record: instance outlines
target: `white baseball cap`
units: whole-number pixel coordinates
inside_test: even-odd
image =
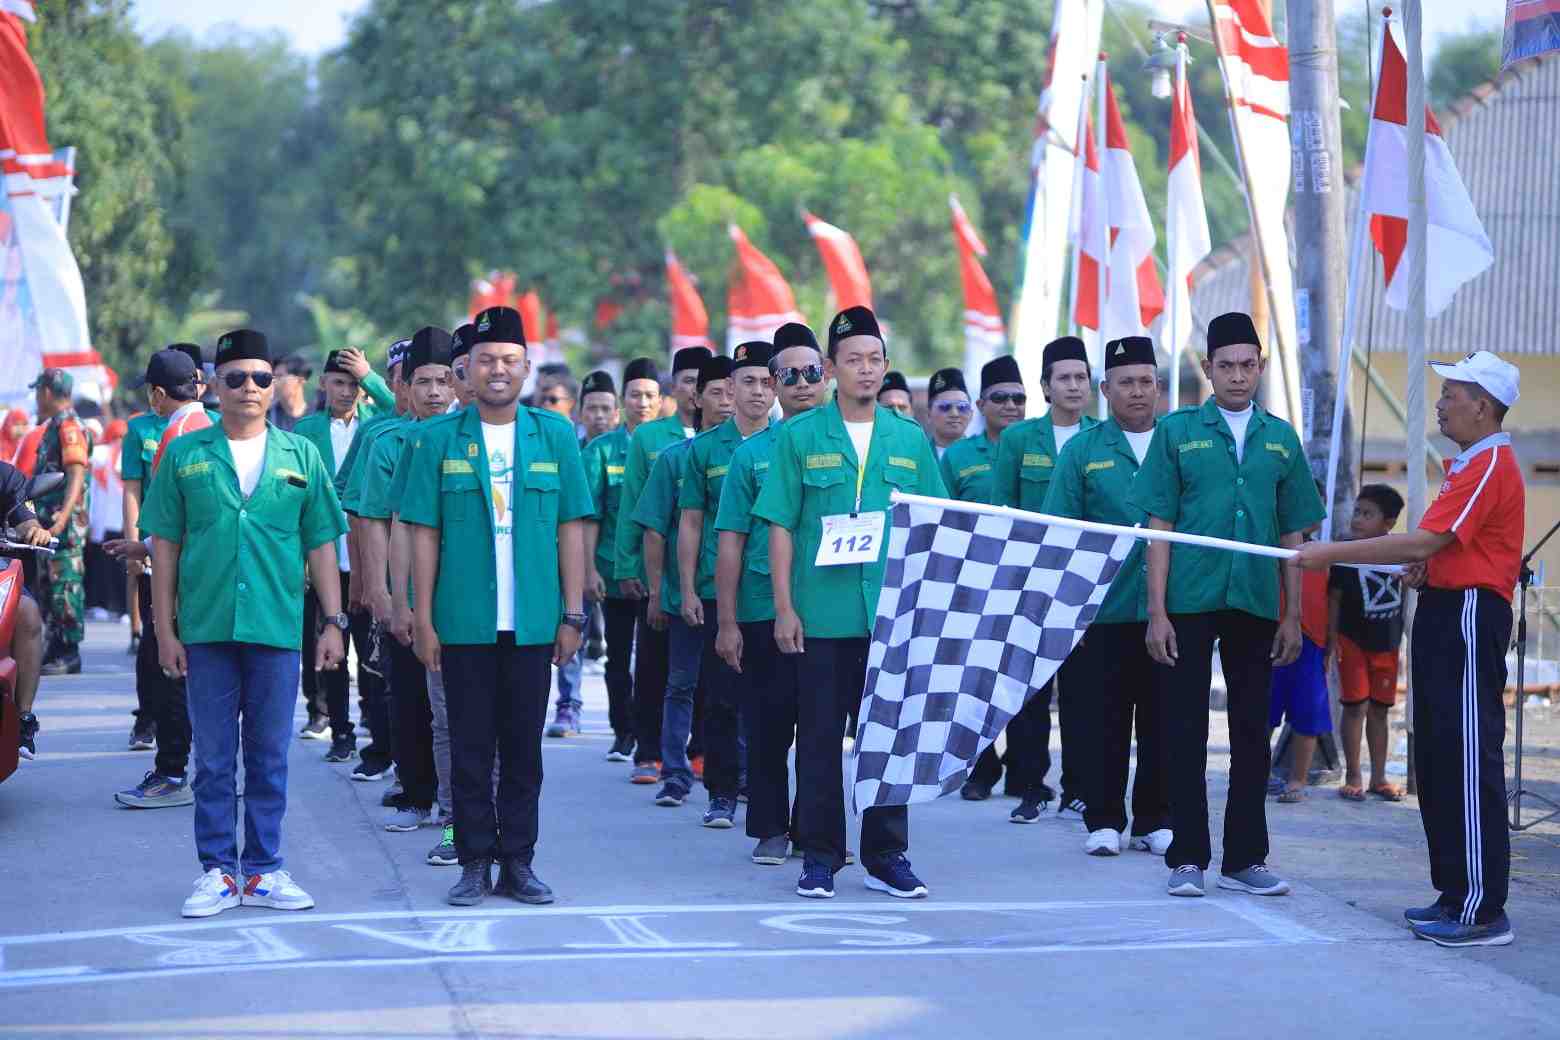
[[[1493,353],[1481,350],[1470,354],[1460,361],[1453,363],[1430,362],[1428,366],[1445,379],[1477,384],[1506,407],[1514,405],[1519,397],[1520,372],[1517,366],[1503,360]]]

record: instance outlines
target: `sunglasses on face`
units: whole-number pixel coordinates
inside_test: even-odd
[[[782,385],[788,387],[795,386],[803,377],[808,384],[817,384],[823,380],[823,365],[815,363],[800,367],[789,367],[779,368],[774,375]]]
[[[972,405],[967,402],[937,402],[934,406],[935,410],[942,414],[955,413],[962,415],[969,415],[972,411]]]
[[[238,390],[248,381],[252,380],[256,387],[262,390],[271,386],[273,382],[274,376],[272,372],[260,370],[258,371],[232,371],[225,374],[223,378],[228,388],[232,390]]]
[[[1023,392],[1012,392],[996,391],[987,395],[987,401],[1000,406],[1010,402],[1016,405],[1023,406],[1027,401],[1027,394]]]

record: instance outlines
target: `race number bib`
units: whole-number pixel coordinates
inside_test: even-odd
[[[823,536],[814,564],[818,567],[873,563],[878,559],[884,534],[886,513],[879,511],[865,513],[828,515],[822,518]]]

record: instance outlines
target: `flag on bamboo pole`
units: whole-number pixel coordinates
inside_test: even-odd
[[[788,322],[805,320],[797,309],[791,288],[773,262],[753,245],[737,225],[730,224],[729,232],[735,246],[735,256],[728,287],[728,352],[744,341],[771,339],[778,328]]]
[[[818,249],[826,271],[837,310],[843,310],[856,306],[872,307],[872,295],[869,275],[857,243],[850,234],[804,210],[802,214],[806,226]]]
[[[1560,50],[1560,3],[1555,0],[1507,0],[1507,6],[1502,53],[1502,69],[1522,59],[1553,51]]]
[[[83,281],[60,218],[62,199],[73,191],[73,169],[47,142],[43,84],[29,53],[23,19],[33,21],[33,5],[10,0],[0,7],[0,172],[5,188],[0,194],[0,357],[10,362],[0,366],[0,396],[20,396],[42,367],[70,370],[78,384],[96,384],[106,392],[114,382],[91,343]]]
[[[1164,296],[1152,253],[1156,238],[1105,63],[1098,63],[1095,88],[1103,93],[1106,115],[1105,155],[1096,154],[1091,123],[1086,144],[1079,233],[1081,242],[1076,320],[1082,326],[1100,331],[1100,342],[1131,335],[1143,335],[1164,308]],[[1103,260],[1107,267],[1102,322],[1098,265]]]
[[[543,318],[543,307],[538,293],[533,289],[519,296],[511,306],[519,312],[528,344],[537,344],[545,342]]]
[[[1408,307],[1408,249],[1407,65],[1388,21],[1382,34],[1380,72],[1369,131],[1368,164],[1364,174],[1365,209],[1370,215],[1370,237],[1383,260],[1386,285],[1385,302],[1397,311]],[[1425,109],[1425,184],[1428,219],[1426,250],[1435,262],[1426,264],[1426,316],[1435,317],[1449,305],[1458,288],[1493,265],[1494,250],[1429,106]]]
[[[1287,417],[1298,424],[1300,416],[1297,332],[1293,278],[1284,218],[1291,181],[1291,147],[1289,125],[1289,61],[1286,47],[1277,40],[1258,0],[1207,0],[1227,96],[1238,161],[1244,183],[1249,214],[1260,250],[1261,269],[1266,281],[1284,381]]]
[[[1021,279],[1015,307],[1014,353],[1023,371],[1039,373],[1043,346],[1058,334],[1058,319],[1064,312],[1063,288],[1069,259],[1069,238],[1079,118],[1087,96],[1084,82],[1099,47],[1104,6],[1102,0],[1056,0],[1045,76],[1037,107],[1031,155],[1031,183],[1023,228]]]
[[[986,363],[1000,354],[1005,344],[1005,330],[995,291],[980,262],[987,254],[987,248],[956,197],[950,194],[949,201],[952,212],[952,226],[959,254],[964,306],[965,351],[962,368],[968,372],[977,372]]]
[[[686,347],[707,345],[709,322],[705,306],[690,275],[673,252],[667,249],[665,256],[671,324],[671,348],[673,352]]]
[[[468,316],[473,317],[482,311],[495,306],[515,307],[517,276],[512,272],[491,271],[486,277],[473,280],[468,301]]]
[[[1211,252],[1211,239],[1203,193],[1197,129],[1186,73],[1186,55],[1184,42],[1178,44],[1178,57],[1172,102],[1169,167],[1166,214],[1167,253],[1170,300],[1169,315],[1161,337],[1174,362],[1189,339],[1193,328],[1190,300],[1191,271]]]

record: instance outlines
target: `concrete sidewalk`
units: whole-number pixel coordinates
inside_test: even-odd
[[[1430,896],[1415,805],[1344,802],[1320,787],[1304,805],[1269,805],[1274,867],[1297,886],[1293,897],[1266,900],[1215,890],[1203,901],[1165,897],[1163,863],[1140,852],[1102,861],[1082,854],[1082,826],[1049,820],[1028,828],[1008,824],[1009,799],[969,804],[953,798],[913,810],[911,857],[933,896],[910,903],[865,891],[859,867],[841,873],[833,902],[802,901],[793,892],[799,865],[754,867],[743,832],[701,829],[702,790],[680,810],[652,806],[653,789],[626,784],[627,767],[606,763],[605,699],[599,675],[586,678],[586,736],[546,742],[547,777],[537,870],[559,893],[555,906],[533,909],[496,897],[477,910],[450,909],[441,898],[458,873],[423,862],[437,831],[394,834],[382,830],[381,785],[350,782],[348,767],[324,764],[325,743],[293,743],[287,828],[288,867],[318,901],[317,910],[295,914],[241,908],[202,923],[181,920],[178,908],[197,875],[188,808],[136,812],[115,807],[111,795],[151,767],[150,753],[124,751],[134,687],[121,626],[92,625],[82,675],[48,680],[39,699],[40,754],[0,790],[0,1036],[253,1037],[960,1037],[999,1034],[1100,1037],[1135,1032],[1203,1038],[1300,1035],[1555,1036],[1560,1010],[1560,829],[1548,825],[1514,839],[1513,947],[1451,952],[1412,940],[1398,914]],[[1216,715],[1211,772],[1222,774],[1222,716]],[[1539,754],[1539,784],[1553,788],[1553,756]],[[1551,745],[1546,717],[1529,730],[1543,748]]]

